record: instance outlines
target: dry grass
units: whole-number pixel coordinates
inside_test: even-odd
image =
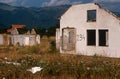
[[[60,54],[59,52],[50,50],[54,48],[53,46],[51,49],[51,41],[53,41],[56,39],[53,37],[50,38],[44,37],[41,40],[41,44],[36,46],[30,47],[5,47],[1,49],[0,50],[0,79],[4,78],[3,77],[7,79],[119,79],[120,77],[120,58],[116,59],[115,58],[99,57],[95,56],[89,57],[90,56],[72,55]],[[25,70],[33,66],[39,66],[43,68],[44,69],[40,72],[35,73],[37,74],[33,74]],[[7,64],[3,63],[6,61],[16,61],[22,64],[22,66],[16,66],[11,64]]]

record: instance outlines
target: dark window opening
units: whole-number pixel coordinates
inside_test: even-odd
[[[108,46],[108,30],[99,30],[99,46]]]
[[[96,21],[96,10],[88,10],[87,13],[87,19],[88,23],[89,21],[92,22]]]
[[[94,45],[95,47],[96,43],[96,31],[94,30],[87,30],[87,45]]]

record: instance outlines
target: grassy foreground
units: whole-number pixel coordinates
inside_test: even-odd
[[[54,38],[49,38],[43,37],[40,45],[29,47],[5,47],[1,46],[0,51],[0,79],[120,79],[120,58],[116,59],[112,58],[101,57],[95,56],[90,57],[86,56],[70,55],[60,54],[56,49],[55,51]],[[26,70],[28,69],[35,66],[41,67],[43,68],[42,71],[41,71],[34,74]],[[12,63],[5,63],[8,62],[13,62],[20,63],[20,65],[16,65]]]

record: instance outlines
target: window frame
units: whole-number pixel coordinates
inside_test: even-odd
[[[97,18],[97,10],[95,9],[91,10],[87,10],[87,22],[96,22]],[[94,13],[93,15],[94,15],[91,19],[91,14]]]
[[[109,46],[109,30],[107,29],[99,29],[98,32],[98,38],[99,42],[98,40],[98,46],[107,47]],[[104,38],[104,41],[102,40],[103,41],[99,40],[101,39]],[[104,31],[104,36],[103,36],[102,31]],[[101,34],[100,36],[100,32],[101,30]],[[103,42],[105,41],[105,45]],[[103,37],[101,37],[102,35]],[[100,44],[101,43],[101,46]]]

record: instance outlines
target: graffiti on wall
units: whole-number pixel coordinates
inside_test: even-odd
[[[85,38],[84,34],[78,34],[77,37],[77,41],[81,41],[85,40]]]

